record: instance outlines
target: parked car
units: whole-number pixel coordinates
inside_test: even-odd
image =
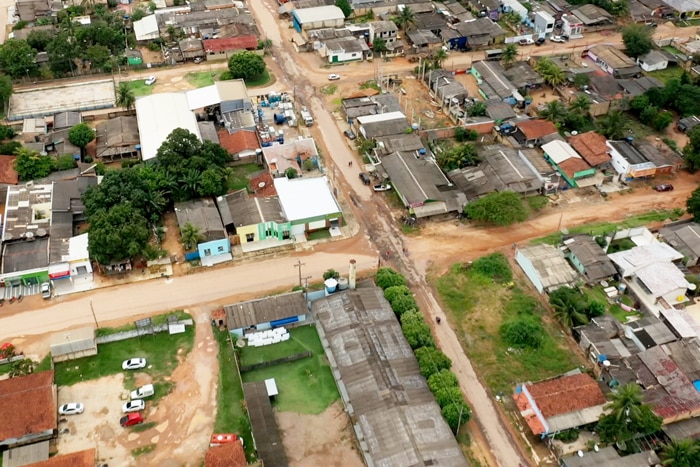
[[[373,189],[376,193],[377,192],[387,191],[391,189],[391,185],[389,184],[378,184],[373,186]]]
[[[137,412],[145,409],[145,401],[140,399],[137,399],[126,402],[122,408],[123,413]]]
[[[567,40],[563,37],[554,35],[556,36],[551,36],[550,40],[551,42],[560,43],[565,43],[566,41]]]
[[[243,446],[244,439],[235,434],[212,434],[210,441],[210,447],[214,447],[235,442],[240,442]]]
[[[143,416],[139,413],[130,413],[125,416],[120,418],[120,424],[122,427],[126,427],[135,425],[143,423]]]
[[[369,185],[371,184],[371,180],[369,175],[367,173],[363,172],[359,174],[359,176],[364,185]]]
[[[341,78],[342,77],[338,74],[329,74],[328,76],[328,80],[332,80],[330,81],[336,80],[340,80]]]
[[[122,365],[122,370],[132,370],[144,368],[146,365],[146,358],[131,358],[131,359],[124,361]]]
[[[518,44],[522,46],[532,45],[536,42],[533,39],[529,38],[523,38],[518,41]]]
[[[41,284],[41,289],[40,287],[42,298],[47,299],[51,298],[51,286],[50,282],[45,282]]]
[[[540,46],[545,43],[546,39],[544,37],[540,37],[535,42],[535,44],[536,46]]]
[[[351,130],[348,129],[343,132],[346,137],[351,140],[357,139],[355,133]]]
[[[84,412],[84,405],[81,403],[68,403],[59,407],[58,411],[60,415],[73,415],[80,414]]]
[[[673,185],[669,184],[660,184],[662,185],[657,185],[653,188],[658,192],[674,191],[672,190],[674,189]]]
[[[157,80],[158,79],[154,76],[150,76],[145,79],[145,85],[150,86],[154,84]]]
[[[130,399],[134,400],[135,399],[142,399],[146,397],[154,396],[154,384],[147,384],[135,390],[130,393]]]

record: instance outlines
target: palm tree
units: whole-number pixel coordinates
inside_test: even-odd
[[[578,295],[574,290],[566,288],[561,288],[550,294],[550,303],[554,310],[554,315],[562,324],[568,328],[581,324],[585,324],[589,321],[583,310]]]
[[[394,18],[394,23],[404,31],[404,34],[408,29],[415,24],[415,15],[411,9],[407,6],[404,6],[404,8],[400,10],[399,14]]]
[[[438,69],[442,68],[442,63],[446,60],[448,56],[447,52],[444,49],[440,48],[433,52],[432,58],[434,65],[434,69]]]
[[[122,107],[130,112],[134,109],[135,99],[134,93],[127,82],[121,82],[115,92],[115,102],[118,107]]]
[[[201,233],[200,228],[188,222],[180,229],[181,242],[186,250],[191,250],[196,248],[197,244],[203,240],[204,240],[204,236]]]
[[[180,182],[183,188],[188,192],[193,195],[197,194],[199,189],[201,178],[200,172],[193,168],[186,172]]]
[[[672,441],[668,444],[664,444],[661,451],[662,465],[667,465],[675,467],[691,467],[698,465],[700,454],[700,446],[690,439],[685,438],[677,441]]]
[[[620,110],[614,110],[602,117],[599,121],[599,127],[600,133],[607,137],[609,139],[614,140],[623,138],[627,129],[627,120]]]
[[[643,405],[643,394],[640,386],[635,383],[629,383],[620,387],[610,396],[611,402],[605,407],[610,411],[610,415],[619,422],[628,422],[640,419],[642,414],[641,409]]]
[[[563,70],[556,65],[552,64],[548,69],[546,69],[542,75],[544,79],[550,86],[555,87],[560,85],[566,82],[566,75]]]
[[[501,60],[505,68],[509,68],[516,59],[518,55],[517,44],[511,43],[505,46],[502,53]]]
[[[554,123],[563,123],[567,115],[567,111],[563,103],[558,100],[546,102],[544,110],[540,111],[540,116]]]
[[[583,115],[587,114],[590,108],[591,103],[586,94],[580,94],[570,102],[568,108],[569,112],[576,113]]]

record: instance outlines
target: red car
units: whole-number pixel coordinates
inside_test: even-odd
[[[210,447],[220,446],[220,445],[232,443],[237,441],[243,444],[244,440],[235,434],[212,434],[210,441]]]
[[[674,191],[672,190],[674,189],[673,185],[669,184],[660,184],[662,185],[657,185],[653,188],[658,192]]]
[[[136,425],[143,423],[143,416],[139,413],[130,413],[120,419],[120,426],[125,427]]]

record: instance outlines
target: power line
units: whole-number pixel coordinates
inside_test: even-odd
[[[293,266],[298,269],[299,287],[303,287],[302,280],[302,266],[305,266],[305,263],[302,263],[301,260],[297,260],[297,263]]]

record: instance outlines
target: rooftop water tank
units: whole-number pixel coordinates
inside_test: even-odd
[[[338,281],[335,278],[330,278],[323,282],[327,293],[335,293],[338,285]]]
[[[337,289],[341,291],[344,290],[348,289],[349,283],[348,284],[348,279],[343,277],[340,277],[337,281]]]

